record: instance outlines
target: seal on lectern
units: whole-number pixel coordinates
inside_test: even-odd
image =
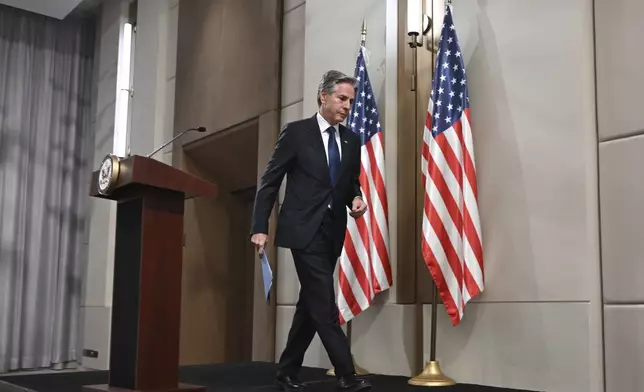
[[[109,194],[114,188],[117,183],[120,171],[120,160],[115,154],[108,154],[102,161],[99,170],[97,188],[99,193],[105,195]]]

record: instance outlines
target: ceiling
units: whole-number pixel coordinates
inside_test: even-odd
[[[40,14],[59,19],[63,19],[84,0],[0,0],[0,4],[2,4]]]

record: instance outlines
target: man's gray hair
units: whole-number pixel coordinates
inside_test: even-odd
[[[321,106],[321,94],[324,90],[327,95],[333,93],[339,83],[351,83],[355,90],[357,86],[358,82],[356,78],[347,75],[339,71],[335,70],[330,70],[323,75],[318,87],[317,98],[318,106]]]

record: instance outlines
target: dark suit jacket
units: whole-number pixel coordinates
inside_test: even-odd
[[[361,196],[359,177],[361,165],[360,158],[360,138],[341,124],[339,128],[341,151],[341,168],[336,185],[332,186],[321,132],[315,115],[309,118],[290,123],[283,128],[279,136],[272,156],[262,176],[256,195],[253,213],[251,234],[258,233],[268,234],[268,220],[284,176],[287,175],[285,198],[279,213],[275,245],[283,248],[302,249],[309,243],[320,226],[325,211],[331,202],[333,212],[333,238],[335,255],[339,256],[343,245],[347,220],[346,206],[350,208],[355,196]]]

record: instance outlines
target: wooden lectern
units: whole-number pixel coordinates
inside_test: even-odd
[[[93,173],[90,196],[114,200],[118,203],[116,224],[110,365],[109,385],[84,386],[84,391],[122,391],[169,392],[206,391],[205,387],[179,384],[179,348],[180,330],[184,199],[201,196],[212,197],[217,193],[215,185],[153,159],[136,155],[121,160],[109,154],[101,165],[101,169]]]

